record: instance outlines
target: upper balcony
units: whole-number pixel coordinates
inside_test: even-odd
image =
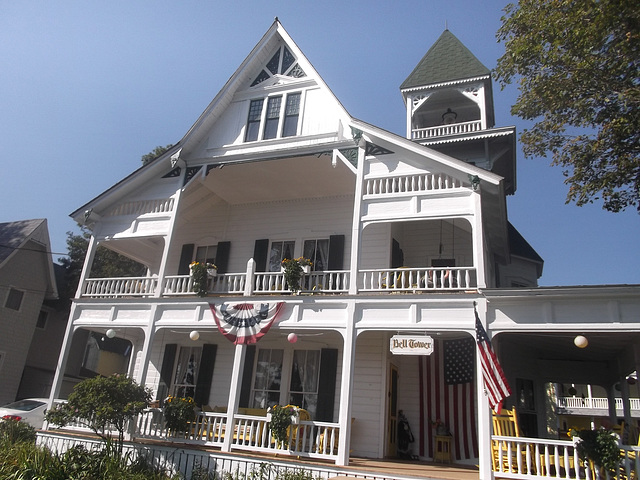
[[[411,138],[413,140],[425,140],[439,137],[465,134],[477,132],[482,130],[482,122],[479,120],[474,120],[465,122],[441,125],[423,128],[413,128]]]

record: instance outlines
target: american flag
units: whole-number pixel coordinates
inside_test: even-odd
[[[462,372],[473,372],[475,348],[473,337],[468,337],[469,342],[464,339],[447,341],[435,340],[433,353],[428,356],[418,356],[420,379],[421,403],[421,419],[419,445],[420,455],[433,457],[435,428],[434,422],[439,421],[446,425],[452,435],[452,457],[461,460],[478,458],[478,448],[476,418],[476,402],[475,383],[472,375],[470,380],[462,383],[450,384],[446,381],[447,370],[459,380],[463,378]],[[465,354],[466,359],[461,360],[467,365],[463,368],[457,361],[452,364],[445,359],[446,351],[468,352],[471,345],[471,357]]]
[[[476,339],[479,352],[485,389],[488,397],[490,407],[498,413],[503,399],[511,394],[511,390],[508,384],[503,371],[495,354],[492,348],[491,343],[474,307],[474,311],[476,320]]]

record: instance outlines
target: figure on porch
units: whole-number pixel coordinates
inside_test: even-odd
[[[397,425],[398,433],[398,457],[402,459],[408,459],[417,460],[419,456],[413,454],[410,443],[414,443],[415,439],[413,435],[408,421],[402,410],[400,410],[398,416],[398,427]]]

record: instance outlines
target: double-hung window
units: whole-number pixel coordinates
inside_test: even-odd
[[[312,269],[315,271],[322,271],[327,270],[329,253],[329,239],[318,239],[316,240],[305,240],[303,247],[303,256],[306,258],[311,260],[312,264]]]
[[[180,347],[179,353],[176,364],[172,387],[172,395],[185,398],[190,397],[194,398],[195,392],[196,382],[198,374],[202,352],[202,347]]]
[[[315,418],[317,409],[320,362],[321,350],[295,350],[293,354],[291,375],[289,393],[289,404],[299,406],[306,410],[310,413],[311,418]]]
[[[286,94],[251,100],[249,106],[249,110],[245,134],[245,142],[249,142],[294,136],[298,134],[298,129],[301,100],[301,92]]]
[[[282,373],[284,351],[281,349],[260,349],[258,352],[253,387],[251,393],[250,407],[255,408],[267,408],[275,404],[280,404],[280,392]]]
[[[201,263],[210,263],[215,264],[215,259],[217,247],[216,245],[210,245],[208,246],[201,246],[197,247],[196,253],[195,260]]]
[[[263,105],[265,99],[258,99],[254,100],[251,100],[250,105],[245,137],[246,142],[254,141],[258,140],[259,135],[260,131],[260,124]]]
[[[295,241],[272,241],[269,257],[269,271],[274,272],[279,272],[281,268],[281,262],[285,259],[293,259],[294,257]]]

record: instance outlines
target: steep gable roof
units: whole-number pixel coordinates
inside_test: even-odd
[[[490,74],[490,70],[483,65],[449,30],[445,30],[402,84],[400,88],[402,90],[416,87],[486,76]]]
[[[43,219],[28,220],[0,223],[0,265],[16,250],[22,246],[45,220]]]

